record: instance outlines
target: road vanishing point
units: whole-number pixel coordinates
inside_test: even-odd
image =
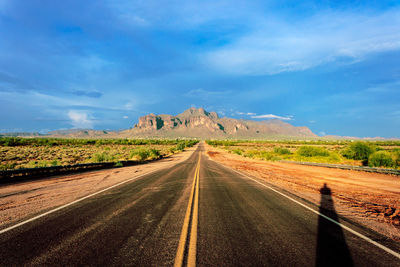
[[[334,205],[328,188],[321,188],[321,202],[319,206],[307,202],[288,192],[270,185],[268,181],[248,176],[210,160],[204,152],[204,144],[200,143],[188,159],[173,166],[138,176],[75,201],[0,230],[0,266],[231,266],[400,266],[399,244],[337,215],[334,210]]]

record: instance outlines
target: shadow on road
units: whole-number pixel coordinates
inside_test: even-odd
[[[318,219],[318,230],[316,258],[316,266],[353,266],[353,262],[341,227],[320,215]],[[331,193],[331,189],[325,184],[320,190],[321,198],[319,212],[324,215],[329,217],[338,222],[338,216],[335,210],[334,204]]]

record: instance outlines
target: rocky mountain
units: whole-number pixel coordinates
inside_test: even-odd
[[[220,118],[216,112],[208,112],[201,108],[191,108],[176,116],[168,115],[160,115],[150,114],[139,118],[139,122],[131,129],[120,132],[120,135],[127,137],[187,137],[210,138],[256,138],[256,139],[274,136],[279,137],[317,137],[308,127],[297,127],[285,122],[278,120],[255,121],[251,120],[241,120],[230,118]]]

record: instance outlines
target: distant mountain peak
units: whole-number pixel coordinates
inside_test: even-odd
[[[200,107],[200,108],[191,107],[180,114],[176,116],[178,117],[182,117],[195,116],[204,116],[209,117],[214,119],[219,117],[218,116],[216,112],[207,112],[204,108]]]
[[[244,120],[239,120],[231,118],[219,118],[216,112],[209,112],[202,108],[196,108],[192,107],[175,116],[169,115],[160,115],[150,114],[139,118],[139,122],[129,131],[129,135],[136,136],[190,137],[209,138],[264,138],[270,136],[286,136],[309,137],[317,137],[308,127],[296,127],[288,123],[277,120],[262,121]]]

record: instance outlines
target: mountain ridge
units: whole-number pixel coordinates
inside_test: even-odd
[[[121,135],[139,137],[147,136],[156,137],[174,137],[219,138],[262,138],[274,136],[307,137],[318,137],[309,128],[304,126],[298,127],[276,119],[270,120],[260,121],[237,119],[225,117],[220,118],[216,112],[209,112],[202,108],[190,108],[175,116],[167,114],[154,115],[153,113],[140,117],[138,122],[133,128],[121,132]]]

